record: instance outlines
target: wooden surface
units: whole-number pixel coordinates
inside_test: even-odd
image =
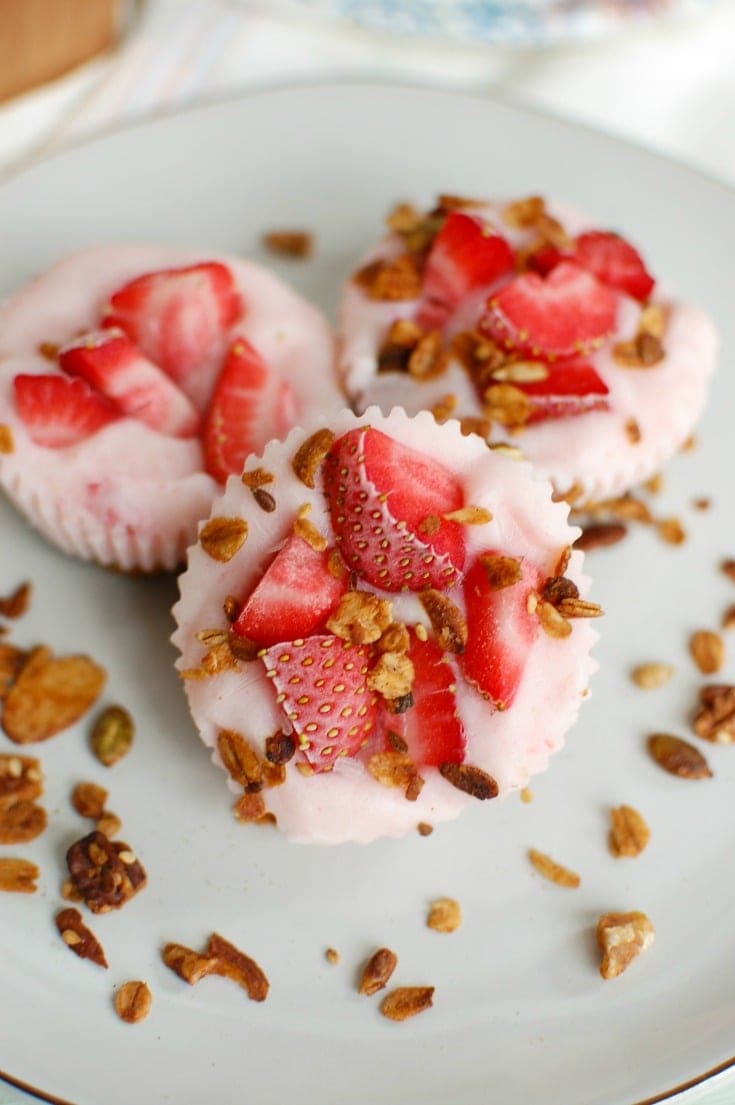
[[[117,36],[118,22],[122,5],[119,0],[0,0],[0,101],[53,79],[112,46]]]

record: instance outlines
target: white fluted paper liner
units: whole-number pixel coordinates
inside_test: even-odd
[[[334,376],[333,334],[321,313],[270,273],[244,260],[205,252],[150,245],[95,246],[65,258],[14,295],[0,310],[0,423],[10,428],[14,446],[12,453],[0,455],[0,486],[45,538],[72,555],[124,570],[172,569],[182,563],[187,546],[195,539],[197,522],[206,515],[221,486],[204,472],[200,440],[167,437],[131,418],[121,419],[76,445],[61,449],[43,448],[32,441],[16,413],[12,381],[18,373],[48,373],[60,370],[39,353],[39,343],[63,344],[78,332],[98,327],[101,309],[114,290],[141,273],[215,260],[224,262],[233,272],[246,305],[245,317],[233,326],[230,336],[244,335],[292,388],[299,419],[342,408],[343,398]]]
[[[200,629],[227,628],[222,604],[228,594],[245,599],[291,528],[297,511],[306,501],[312,505],[309,517],[324,534],[330,533],[327,503],[319,487],[311,491],[295,477],[290,463],[300,443],[325,424],[338,436],[367,423],[444,464],[463,484],[466,503],[489,508],[494,519],[486,525],[465,528],[468,564],[476,553],[492,547],[530,560],[549,573],[563,547],[572,543],[580,531],[568,524],[568,506],[551,501],[551,486],[527,464],[490,451],[478,437],[463,437],[456,422],[439,426],[426,411],[412,419],[398,408],[386,416],[374,407],[359,418],[348,411],[292,431],[284,443],[270,442],[261,458],[251,458],[245,468],[262,466],[275,476],[269,487],[278,505],[274,513],[263,513],[241,481],[233,476],[212,508],[212,516],[244,518],[248,524],[247,540],[229,563],[214,561],[197,543],[189,549],[187,570],[180,578],[180,598],[173,611],[178,626],[172,639],[180,653],[178,670],[197,667],[205,650],[195,637]],[[543,770],[575,720],[596,664],[589,653],[598,635],[589,623],[579,620],[566,640],[551,639],[540,632],[531,650],[523,679],[511,709],[500,713],[460,681],[457,704],[468,735],[467,761],[491,773],[504,795],[525,785],[531,775]],[[359,759],[341,758],[331,772],[304,778],[290,762],[283,785],[263,791],[267,809],[276,815],[279,828],[295,841],[329,844],[351,841],[366,843],[380,836],[399,837],[423,821],[433,824],[456,817],[473,800],[446,782],[435,768],[422,768],[426,783],[416,803],[407,801],[400,790],[382,787],[369,774]],[[262,662],[257,660],[205,680],[186,680],[184,684],[195,725],[221,767],[215,740],[220,729],[235,729],[262,749],[265,738],[286,724]],[[396,620],[428,622],[415,594],[391,595]],[[568,573],[585,593],[590,582],[582,573],[583,553],[574,551]],[[489,802],[487,831],[491,831],[493,802]],[[452,597],[462,603],[460,587]]]

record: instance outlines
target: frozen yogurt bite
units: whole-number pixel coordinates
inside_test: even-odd
[[[0,310],[0,486],[35,527],[66,552],[128,571],[176,568],[229,474],[241,471],[246,456],[299,422],[342,407],[344,401],[335,378],[333,336],[322,314],[269,272],[243,259],[155,245],[118,245],[89,248],[65,258],[19,291]]]
[[[602,611],[585,597],[588,589],[566,504],[553,501],[551,483],[503,449],[489,449],[478,435],[463,436],[455,420],[439,426],[427,411],[411,418],[398,408],[388,416],[371,407],[361,418],[346,410],[294,431],[247,461],[242,478],[231,477],[190,549],[175,612],[179,670],[196,727],[236,797],[235,815],[243,821],[272,820],[292,840],[324,844],[399,836],[417,827],[454,818],[465,807],[521,789],[561,746],[588,690],[596,634],[590,621]]]
[[[490,442],[513,442],[561,494],[578,504],[618,495],[654,474],[690,435],[702,411],[715,360],[716,338],[712,322],[699,308],[680,301],[657,282],[636,247],[619,234],[535,196],[509,202],[479,201],[443,195],[428,214],[402,204],[389,215],[387,235],[364,257],[345,285],[340,316],[340,361],[348,394],[358,412],[375,403],[388,412],[397,403],[411,413],[428,408],[440,421],[450,417]]]

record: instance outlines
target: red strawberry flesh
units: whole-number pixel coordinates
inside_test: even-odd
[[[182,391],[176,387],[165,373],[143,355],[121,330],[112,328],[89,332],[65,346],[59,353],[59,365],[66,374],[80,377],[109,399],[125,414],[168,436],[185,437],[193,436],[198,432],[200,421],[196,408]]]
[[[593,274],[603,283],[640,301],[648,299],[655,285],[655,281],[647,271],[642,258],[635,248],[623,238],[611,232],[603,231],[591,231],[582,234],[577,238],[574,255],[578,263]]]
[[[337,543],[345,563],[374,586],[389,591],[435,589],[445,590],[456,581],[464,562],[464,543],[461,525],[443,516],[463,506],[462,486],[444,467],[426,455],[399,443],[387,435],[368,426],[348,432],[334,443],[324,463],[324,484]]]
[[[329,551],[317,552],[300,537],[291,535],[272,561],[262,578],[248,598],[232,628],[234,632],[262,646],[270,646],[284,640],[289,641],[308,636],[320,628],[346,589],[346,577],[336,578],[329,570]]]
[[[103,325],[121,328],[145,355],[173,379],[201,410],[210,396],[215,374],[225,348],[227,331],[243,313],[243,304],[231,271],[220,262],[206,262],[197,265],[148,273],[136,278],[114,293],[104,311]]]
[[[300,755],[317,773],[330,770],[340,756],[354,756],[370,737],[378,717],[377,695],[369,690],[366,683],[370,659],[369,651],[365,647],[347,644],[337,637],[320,635],[274,645],[261,656],[268,677],[272,680],[279,704],[292,726],[298,741]]]
[[[478,556],[463,579],[468,637],[465,649],[459,660],[466,679],[501,710],[512,705],[523,675],[531,647],[538,632],[538,619],[528,612],[528,595],[540,585],[540,572],[525,560],[521,562],[521,579],[516,583],[498,590],[491,588],[486,570]],[[487,556],[501,555],[488,549]]]
[[[466,738],[462,723],[458,716],[455,690],[456,674],[447,655],[432,638],[422,642],[412,633],[408,656],[414,665],[413,705],[399,716],[386,713],[385,724],[387,730],[392,730],[405,739],[410,754],[417,766],[463,762],[466,750]]]
[[[225,482],[230,474],[241,474],[247,456],[262,449],[272,438],[282,436],[295,421],[295,409],[292,389],[244,338],[238,338],[231,347],[218,378],[206,417],[202,438],[205,466],[208,473],[221,483]]]
[[[563,260],[544,278],[532,272],[516,276],[489,300],[487,311],[481,320],[481,329],[509,348],[534,354],[540,353],[549,356],[568,356],[597,346],[614,331],[616,315],[616,298],[613,292],[578,265]]]
[[[36,444],[51,448],[61,448],[77,444],[120,418],[119,412],[103,397],[99,395],[82,379],[73,379],[57,374],[28,375],[20,374],[14,377],[14,394],[17,411],[31,438]]]

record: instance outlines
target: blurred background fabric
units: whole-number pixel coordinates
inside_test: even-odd
[[[401,0],[262,0],[150,0],[121,5],[129,29],[116,48],[53,83],[0,104],[0,171],[33,156],[113,125],[195,101],[280,83],[349,77],[426,82],[508,93],[528,103],[635,140],[735,182],[735,4],[730,0],[461,0]],[[478,41],[466,33],[470,13],[482,18],[499,5],[506,17],[509,7],[536,14],[535,31],[520,21],[513,44]],[[431,25],[418,32],[410,19],[411,10],[434,11]],[[389,9],[398,28],[394,35],[370,33],[364,26],[386,23]],[[462,11],[443,34],[437,11]],[[555,29],[544,36],[542,18],[554,9]]]

